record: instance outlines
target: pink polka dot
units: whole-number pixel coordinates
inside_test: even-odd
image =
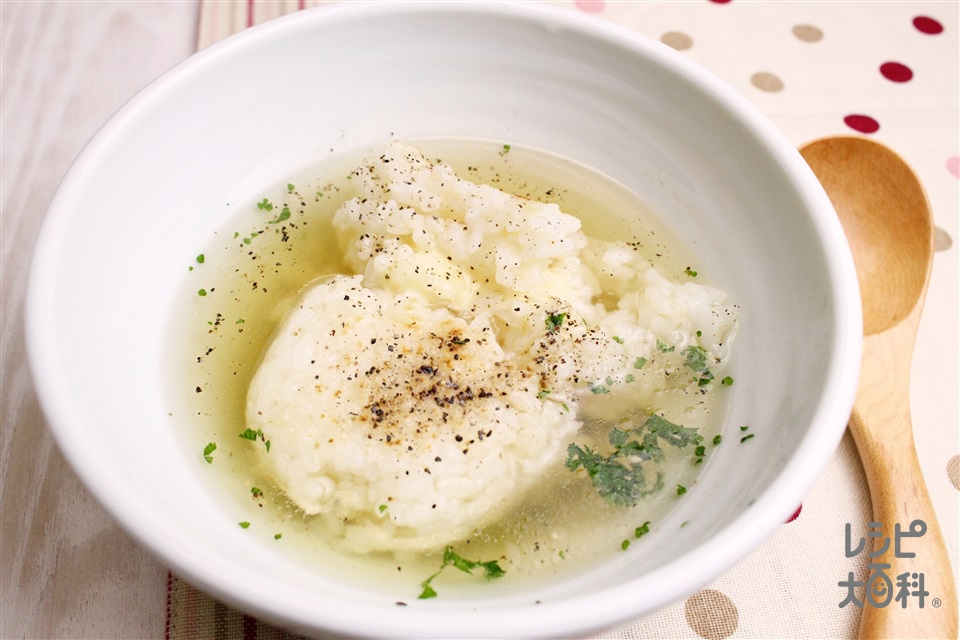
[[[918,16],[914,18],[913,23],[916,29],[923,33],[931,35],[940,34],[943,30],[943,26],[939,21],[927,16]]]
[[[900,83],[910,81],[913,76],[912,70],[904,64],[896,62],[886,62],[880,66],[880,73],[886,78],[891,81]]]
[[[878,122],[870,116],[859,114],[852,114],[844,117],[844,123],[851,128],[859,132],[867,134],[875,132],[879,130],[880,126]]]
[[[605,0],[575,0],[574,5],[580,10],[587,13],[600,13],[605,7]]]
[[[711,2],[719,4],[725,4],[731,2],[731,0],[710,0]]]
[[[801,504],[794,513],[786,522],[786,523],[790,523],[798,518],[802,510],[802,504]]]
[[[960,178],[960,156],[952,156],[947,160],[946,165],[949,172],[955,177]]]

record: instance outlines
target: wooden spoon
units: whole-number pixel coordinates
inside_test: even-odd
[[[823,186],[837,212],[851,248],[861,289],[864,324],[862,372],[849,425],[862,460],[872,498],[874,526],[868,531],[881,534],[875,539],[873,553],[880,551],[884,537],[889,537],[889,549],[867,562],[891,565],[883,571],[892,580],[893,596],[885,607],[872,606],[865,600],[860,630],[860,638],[956,638],[958,630],[956,590],[949,557],[916,455],[911,424],[909,384],[913,348],[932,266],[933,230],[929,205],[918,178],[898,155],[881,144],[859,137],[838,136],[815,140],[799,150]],[[908,572],[911,584],[924,574],[924,608],[920,610],[918,597],[909,595],[905,609],[897,599],[897,577]],[[895,524],[908,533],[912,522],[919,519],[927,525],[923,536],[901,538],[901,553],[915,553],[915,558],[895,557]],[[888,594],[874,589],[875,602],[882,603]],[[867,590],[884,585],[867,578]],[[871,545],[867,542],[863,555],[867,555]]]

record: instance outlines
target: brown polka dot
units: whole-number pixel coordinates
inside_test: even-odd
[[[952,246],[952,239],[946,231],[939,227],[935,227],[934,232],[934,250],[940,252],[949,250]]]
[[[784,87],[782,80],[774,74],[767,72],[757,72],[751,78],[751,83],[757,88],[763,91],[772,92],[776,92],[781,91]]]
[[[685,604],[685,614],[686,620],[691,629],[700,636],[708,640],[721,640],[729,637],[737,630],[739,619],[739,612],[731,599],[720,591],[709,589],[705,589],[690,597]]]
[[[679,32],[667,32],[661,36],[661,42],[679,51],[690,49],[693,44],[691,37],[686,34]]]
[[[822,39],[823,35],[822,31],[818,28],[811,25],[797,25],[792,30],[794,36],[803,41],[808,42],[817,42]]]
[[[946,468],[947,474],[950,481],[957,490],[960,491],[960,455],[954,455],[948,462]]]

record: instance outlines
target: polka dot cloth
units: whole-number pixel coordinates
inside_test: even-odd
[[[959,3],[942,2],[749,2],[741,0],[690,0],[683,2],[622,2],[614,0],[547,0],[550,4],[631,29],[676,51],[712,71],[761,109],[795,146],[826,135],[870,136],[898,151],[918,173],[927,192],[935,220],[935,262],[914,361],[913,420],[918,454],[944,532],[960,530],[956,507],[960,485],[960,453],[957,449],[957,341],[945,347],[941,335],[956,335],[957,232],[960,221],[960,140],[958,49]],[[860,612],[854,607],[838,607],[845,594],[836,584],[851,572],[859,581],[868,577],[865,558],[844,558],[844,525],[850,523],[854,536],[866,536],[866,525],[871,519],[869,492],[852,438],[847,433],[822,477],[799,506],[783,505],[784,523],[765,544],[727,573],[683,601],[600,636],[606,640],[659,637],[748,638],[856,637]],[[293,636],[228,608],[171,575],[168,603],[170,638],[190,638],[177,630],[209,627],[242,629],[243,637],[289,639]],[[199,44],[201,48],[226,35],[204,25],[231,25],[235,31],[283,12],[321,4],[316,0],[251,0],[247,3],[202,2]],[[959,557],[956,536],[948,536],[953,558]]]
[[[800,515],[802,511],[802,505],[797,508],[797,509],[786,522],[788,523],[792,522],[797,519]]]
[[[799,40],[812,43],[820,41],[823,37],[822,31],[816,27],[811,25],[803,24],[793,27],[792,32]]]
[[[684,607],[685,618],[689,626],[697,635],[708,640],[721,640],[729,637],[737,630],[739,619],[739,612],[736,606],[728,596],[719,591],[712,589],[706,589],[697,593],[686,601]]]
[[[751,76],[751,84],[762,91],[773,92],[781,91],[784,87],[783,81],[779,77],[772,73],[768,72],[758,72]]]
[[[911,69],[905,65],[898,62],[886,62],[880,66],[880,72],[885,78],[893,82],[907,82],[912,79],[913,73]]]
[[[952,457],[947,464],[947,475],[954,488],[960,491],[960,455]]]
[[[881,130],[881,122],[870,113],[853,112],[839,115],[842,122],[851,131],[866,135],[875,134]],[[891,83],[898,84],[908,83],[914,79],[914,70],[905,63],[893,60],[887,60],[876,66],[880,76]],[[776,72],[768,70],[759,70],[750,75],[749,82],[755,89],[767,93],[778,93],[784,90],[785,82]],[[926,15],[917,15],[909,21],[916,33],[931,36],[942,34],[944,30],[943,23],[936,18]],[[687,51],[694,48],[693,36],[683,31],[671,30],[663,33],[660,37],[661,42],[678,51]],[[821,42],[824,38],[824,31],[814,24],[800,23],[791,28],[792,35],[799,41],[812,44]],[[938,226],[935,233],[935,251],[947,251],[953,244],[951,233]],[[960,157],[952,154],[945,162],[948,173],[955,178],[960,178]],[[730,4],[732,0],[709,0],[714,4]],[[901,35],[909,34],[911,30],[902,26]]]
[[[606,5],[605,0],[575,0],[575,4],[576,8],[587,13],[598,13],[604,9]]]

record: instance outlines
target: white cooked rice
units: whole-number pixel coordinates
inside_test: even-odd
[[[629,402],[640,407],[669,388],[684,393],[689,382],[663,372],[682,365],[681,349],[690,345],[704,347],[714,364],[724,358],[736,325],[736,310],[716,287],[669,282],[624,243],[590,241],[580,230],[580,221],[557,208],[459,179],[449,167],[429,162],[416,148],[395,143],[356,170],[362,194],[341,206],[333,219],[348,265],[357,275],[336,276],[309,289],[278,332],[249,388],[247,422],[271,440],[271,451],[260,456],[274,479],[306,514],[319,514],[346,546],[357,551],[434,549],[462,538],[514,504],[561,456],[585,412],[603,412],[597,403],[583,402],[600,383],[614,396],[630,382]],[[596,302],[601,293],[619,301],[612,310]],[[667,355],[657,349],[658,340],[677,347]],[[652,363],[638,370],[638,357]]]

